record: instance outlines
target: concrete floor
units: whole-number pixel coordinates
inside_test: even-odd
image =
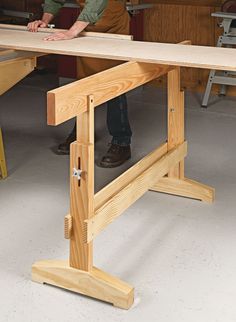
[[[97,237],[94,243],[95,265],[135,286],[135,302],[133,307],[128,311],[115,308],[110,305],[50,286],[36,284],[30,281],[30,269],[33,262],[40,259],[67,258],[69,242],[63,239],[63,220],[69,209],[68,185],[69,181],[68,165],[69,161],[68,156],[56,156],[52,150],[64,137],[72,126],[71,121],[56,128],[46,126],[45,94],[47,89],[56,87],[55,77],[50,76],[34,76],[25,80],[0,98],[0,119],[4,134],[9,175],[5,181],[0,182],[0,322],[26,322],[117,321],[137,322],[141,321],[156,322],[236,322],[236,258],[235,254],[236,242],[236,155],[235,151],[236,123],[236,99],[229,98],[220,99],[214,96],[209,107],[206,111],[199,107],[200,95],[186,93],[186,137],[189,142],[189,154],[186,160],[186,176],[216,187],[216,202],[211,205],[192,200],[149,192],[137,202],[109,227]],[[101,169],[96,166],[96,191],[165,140],[165,114],[166,94],[159,90],[147,88],[129,94],[130,115],[133,131],[133,158],[122,167],[115,169]],[[105,124],[105,107],[96,109],[96,161],[101,157],[109,140]]]

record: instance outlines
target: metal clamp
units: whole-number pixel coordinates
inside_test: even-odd
[[[81,175],[83,171],[80,169],[73,168],[73,170],[72,177],[76,177],[78,181],[81,180]]]

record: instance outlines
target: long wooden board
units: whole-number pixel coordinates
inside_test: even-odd
[[[132,40],[134,36],[130,35],[126,35],[109,33],[88,32],[86,32],[84,31],[80,33],[80,36],[93,37],[104,38],[115,39]],[[10,30],[27,31],[27,27],[26,26],[18,25],[4,24],[0,24],[0,29],[5,29]],[[66,29],[46,28],[39,28],[38,31],[44,33],[54,33],[68,30]]]
[[[0,48],[4,48],[31,51],[77,56],[102,58],[152,63],[166,65],[191,67],[232,71],[236,71],[236,53],[235,49],[198,46],[185,46],[177,44],[169,44],[131,41],[127,40],[98,38],[94,37],[80,37],[75,39],[64,41],[52,41],[50,42],[42,40],[47,33],[32,33],[25,31],[2,29],[0,27]]]

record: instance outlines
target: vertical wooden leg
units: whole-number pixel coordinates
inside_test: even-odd
[[[168,151],[174,148],[178,145],[184,143],[184,92],[180,90],[180,69],[181,68],[177,67],[168,73],[168,140]],[[179,178],[184,176],[184,161],[182,161],[169,172],[168,177],[175,178]]]
[[[200,200],[211,203],[214,199],[215,195],[215,190],[211,187],[202,184],[192,180],[185,178],[184,171],[184,160],[182,160],[173,168],[172,168],[166,177],[162,178],[154,185],[149,190],[160,192],[191,198]],[[177,67],[168,73],[168,140],[167,138],[168,146],[168,151],[183,143],[184,141],[184,92],[180,88],[180,69],[181,68]]]
[[[0,130],[0,178],[2,177],[4,180],[7,176],[7,170],[5,156],[3,141],[1,127]]]
[[[77,117],[77,141],[71,144],[70,162],[71,176],[70,192],[71,200],[70,205],[73,224],[73,230],[70,242],[70,266],[81,270],[90,271],[93,265],[92,257],[93,255],[92,249],[93,247],[92,243],[86,243],[86,235],[87,237],[85,220],[91,218],[94,214],[94,134],[94,118],[93,97],[89,96],[88,99],[88,111]],[[82,171],[80,180],[72,174],[77,170]]]

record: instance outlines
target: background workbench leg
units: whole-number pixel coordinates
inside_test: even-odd
[[[1,127],[0,129],[0,178],[5,179],[7,176],[7,170],[5,156],[3,141]]]
[[[32,279],[37,282],[50,284],[111,303],[115,306],[126,309],[130,308],[134,299],[134,290],[132,286],[104,272],[93,266],[93,246],[92,242],[87,242],[87,234],[85,221],[94,216],[94,115],[93,96],[88,96],[88,107],[87,111],[77,117],[77,141],[71,144],[70,159],[70,215],[66,215],[66,236],[70,238],[70,257],[69,262],[56,260],[36,262],[32,268]]]
[[[155,185],[150,188],[150,190],[196,199],[211,203],[214,200],[215,192],[214,188],[204,185],[192,180],[185,178],[184,171],[184,160],[182,160],[173,168],[172,168],[166,177],[160,179]],[[177,67],[169,72],[168,73],[168,132],[167,136],[168,150],[169,151],[176,147],[184,142],[184,93],[181,89],[180,82],[180,68]]]

